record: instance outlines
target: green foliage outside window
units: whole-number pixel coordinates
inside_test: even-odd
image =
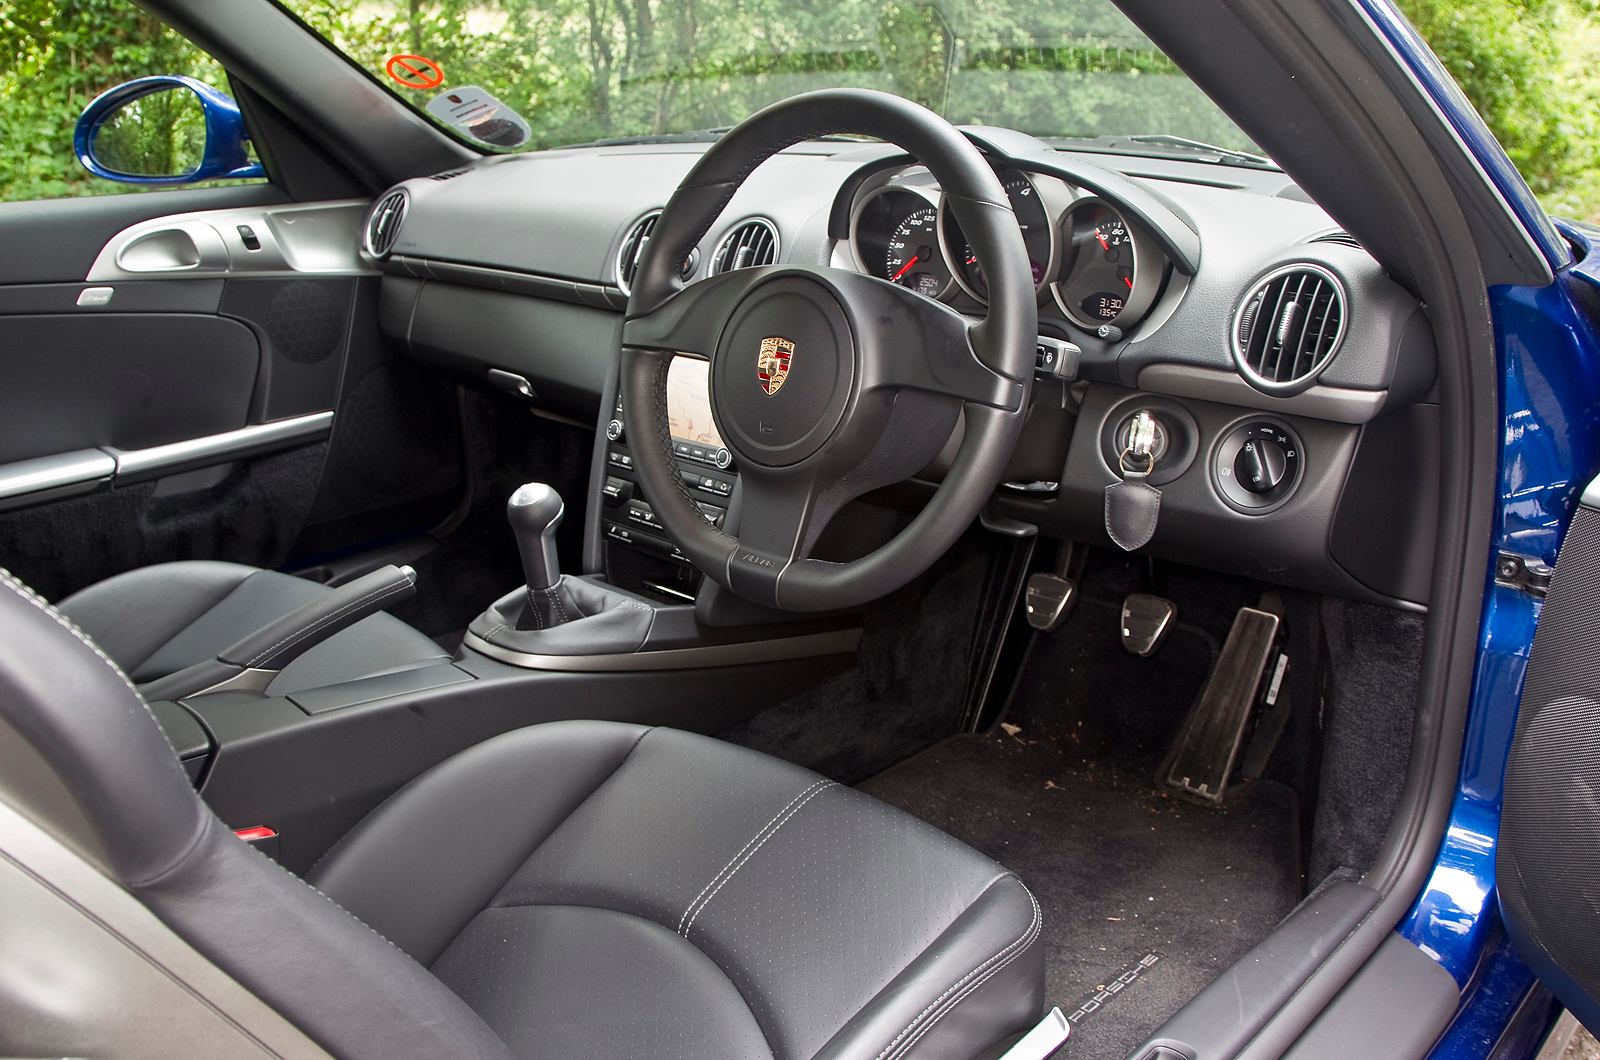
[[[229,91],[222,67],[152,15],[124,0],[5,0],[0,3],[0,200],[23,200],[138,190],[134,186],[93,178],[77,162],[73,149],[73,127],[86,104],[101,92],[133,78],[155,74],[184,74]],[[126,158],[130,150],[146,152],[144,165],[167,149],[186,159],[203,145],[203,132],[193,128],[199,109],[175,93],[142,101],[146,111],[172,107],[173,133],[164,147],[149,142],[148,131],[138,133],[129,122],[120,143]],[[131,143],[132,136],[141,136],[145,142]]]
[[[913,98],[957,121],[1003,125],[1042,135],[1086,136],[1167,133],[1252,151],[1249,141],[1106,0],[304,0],[285,0],[291,10],[420,109],[434,92],[402,89],[382,76],[385,59],[401,51],[428,56],[444,67],[447,87],[478,84],[524,115],[534,132],[527,148],[730,125],[769,102],[812,88],[843,84],[882,88]],[[1432,45],[1548,208],[1558,213],[1600,221],[1600,0],[1396,0]],[[183,73],[227,89],[224,73],[211,59],[126,0],[9,0],[0,6],[0,200],[114,192],[130,188],[89,177],[72,157],[72,126],[88,99],[121,81],[151,73]]]

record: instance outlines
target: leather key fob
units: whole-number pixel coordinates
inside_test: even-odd
[[[1105,526],[1111,540],[1126,551],[1133,551],[1148,543],[1153,536],[1157,525],[1162,491],[1146,483],[1147,473],[1127,472],[1124,480],[1105,487]]]

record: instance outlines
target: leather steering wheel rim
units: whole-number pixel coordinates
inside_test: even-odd
[[[622,336],[620,384],[636,474],[661,524],[699,570],[738,595],[766,606],[801,612],[854,607],[887,594],[922,573],[961,536],[998,485],[1022,427],[1032,382],[1037,330],[1036,290],[1020,228],[998,177],[973,144],[940,116],[898,96],[867,90],[831,89],[791,97],[757,113],[717,140],[680,184],[658,220],[633,284]],[[896,144],[927,166],[939,183],[988,280],[989,313],[975,324],[943,305],[884,280],[843,270],[795,265],[736,270],[684,286],[677,270],[756,166],[795,143],[840,132],[862,133]],[[702,514],[672,459],[666,392],[670,360],[684,354],[709,359],[713,416],[741,471],[738,537],[711,524]],[[863,558],[837,564],[808,557],[817,536],[844,503],[872,489],[908,478],[938,454],[964,412],[965,432],[954,463],[925,509],[885,545]]]

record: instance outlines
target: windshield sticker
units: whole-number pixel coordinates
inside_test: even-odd
[[[483,143],[502,148],[514,148],[526,142],[531,136],[530,126],[522,117],[483,88],[469,85],[450,90],[436,97],[426,105],[427,112],[448,125]]]
[[[424,57],[411,54],[399,54],[389,58],[386,63],[386,70],[391,78],[404,87],[412,89],[433,89],[444,82],[444,73],[438,64]]]

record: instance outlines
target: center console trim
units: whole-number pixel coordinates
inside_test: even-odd
[[[575,672],[603,672],[677,670],[730,666],[853,653],[857,650],[863,630],[859,627],[789,637],[771,638],[735,643],[619,654],[557,656],[523,653],[496,646],[468,631],[463,646],[483,655],[523,669]]]

